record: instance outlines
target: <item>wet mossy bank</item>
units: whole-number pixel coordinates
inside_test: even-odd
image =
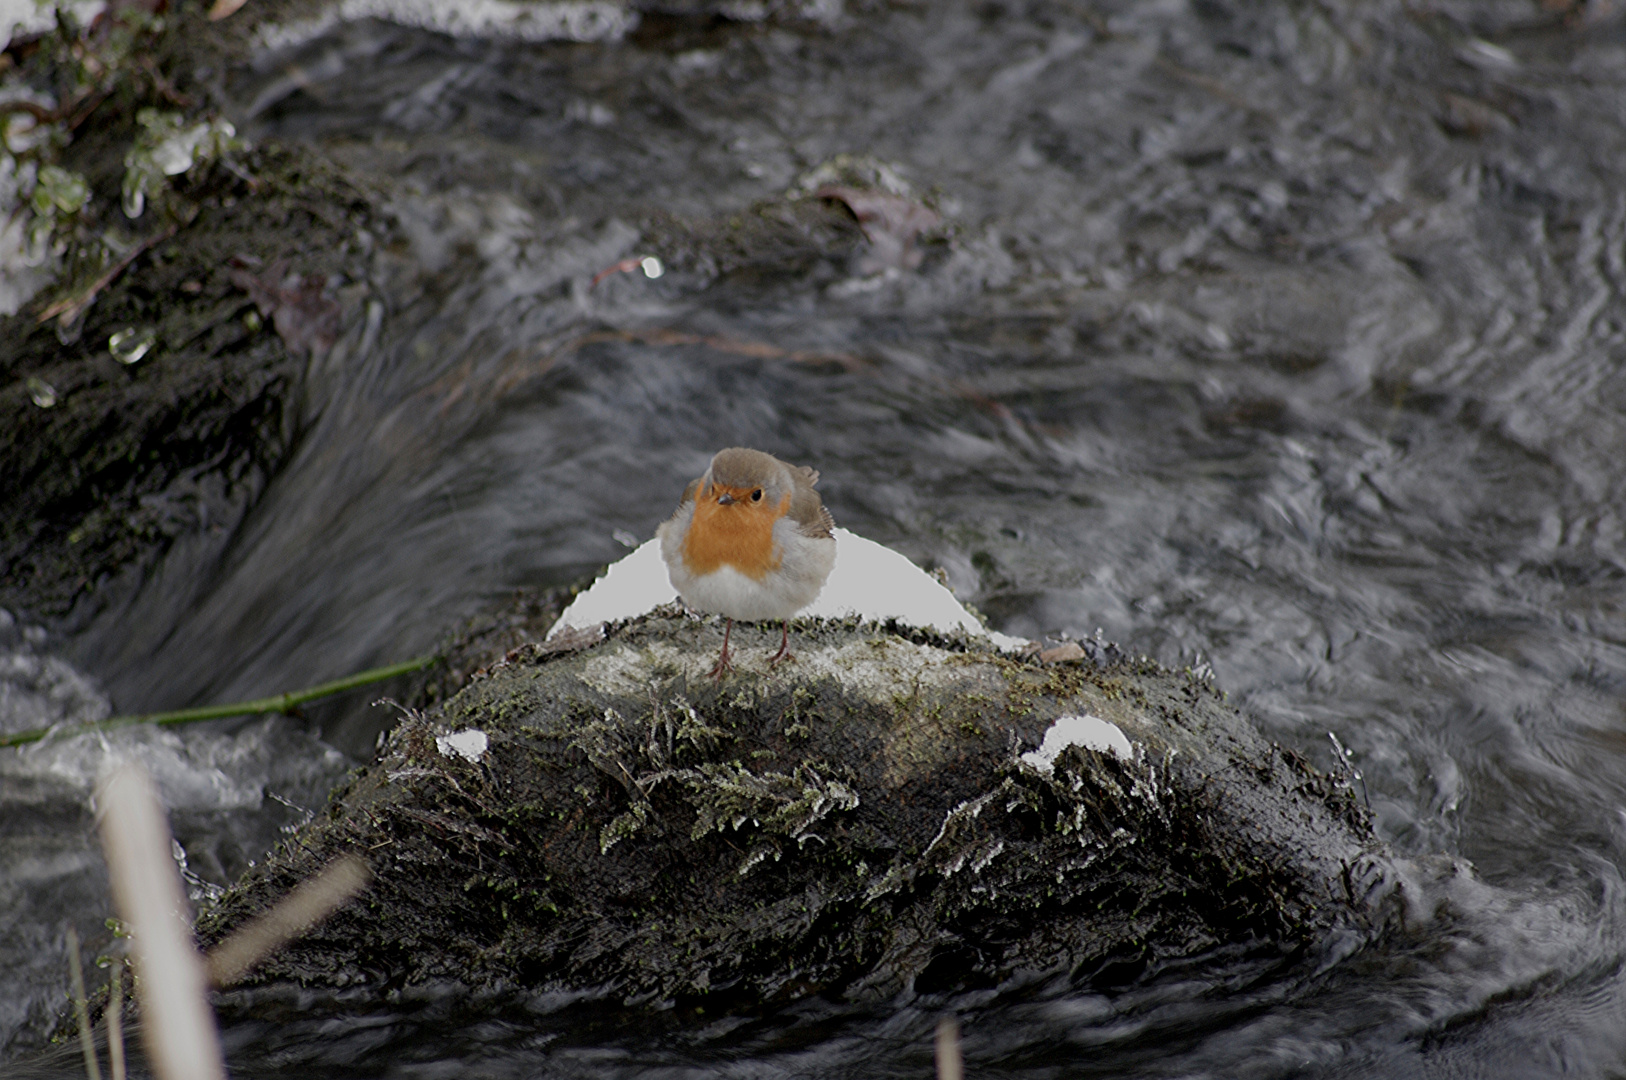
[[[0,323],[0,470],[8,488],[0,523],[0,604],[58,620],[87,598],[97,607],[97,588],[129,567],[146,565],[178,537],[230,529],[288,457],[307,409],[320,409],[320,401],[302,401],[311,360],[339,362],[327,348],[295,350],[279,335],[275,308],[243,287],[252,278],[292,286],[355,326],[367,279],[378,274],[368,241],[382,228],[365,191],[303,150],[268,147],[243,156],[244,179],[222,171],[192,193],[199,202],[195,217],[101,290],[66,340],[56,322],[38,318],[50,294]],[[149,343],[134,363],[121,363],[109,346],[116,336],[133,334]],[[46,405],[35,391],[49,387]]]
[[[354,326],[359,284],[381,277],[372,250],[389,244],[391,227],[373,189],[298,146],[246,145],[219,111],[218,78],[242,63],[200,6],[116,6],[85,24],[62,12],[53,30],[13,37],[0,55],[8,133],[0,152],[5,217],[30,238],[21,250],[6,249],[0,292],[15,312],[0,317],[0,602],[48,622],[81,624],[120,597],[107,585],[122,574],[149,569],[179,539],[222,544],[296,443],[300,426],[321,403],[307,399],[309,358],[324,359],[342,324]]]
[[[378,759],[198,921],[203,944],[214,943],[341,852],[362,853],[376,875],[363,897],[256,970],[250,983],[389,989],[432,980],[542,988],[606,988],[628,1002],[763,1002],[828,991],[852,998],[994,985],[1031,972],[1102,978],[1235,942],[1291,952],[1340,930],[1375,931],[1388,893],[1385,857],[1350,789],[1260,736],[1206,680],[1141,661],[1011,659],[972,642],[848,623],[805,622],[794,630],[795,662],[769,669],[773,628],[736,627],[740,669],[718,685],[705,678],[722,627],[660,612],[580,651],[531,646],[432,711],[400,722]],[[1049,760],[1035,753],[1059,718],[1071,716],[1128,738],[1127,749],[1073,744]]]

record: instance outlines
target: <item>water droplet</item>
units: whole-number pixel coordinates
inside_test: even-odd
[[[653,279],[661,277],[664,273],[664,268],[660,260],[654,256],[645,256],[640,261],[640,266],[647,279]]]
[[[109,350],[115,359],[126,365],[134,365],[144,358],[151,350],[156,343],[156,333],[151,329],[141,329],[130,327],[111,334],[108,345]]]
[[[31,376],[26,379],[25,386],[34,404],[40,408],[47,409],[57,404],[58,400],[57,392],[51,386],[38,376]]]
[[[85,308],[82,304],[76,311],[71,310],[56,319],[56,335],[60,343],[64,346],[71,346],[77,344],[81,337],[85,326]]]

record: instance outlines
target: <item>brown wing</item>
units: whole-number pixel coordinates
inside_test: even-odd
[[[704,479],[702,476],[692,481],[687,485],[677,506],[667,520],[672,521],[680,515],[684,507],[695,502]]]
[[[812,486],[819,476],[816,471],[807,467],[793,468],[794,489],[788,514],[803,535],[822,538],[831,536],[835,524],[832,516]]]

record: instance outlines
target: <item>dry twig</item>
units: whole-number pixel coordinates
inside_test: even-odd
[[[953,1018],[945,1017],[939,1023],[936,1035],[936,1071],[938,1080],[963,1080],[963,1063],[960,1046],[959,1029],[957,1022]]]
[[[300,884],[272,908],[238,930],[208,953],[205,962],[210,983],[218,987],[228,986],[242,978],[259,962],[302,934],[342,906],[367,885],[371,875],[366,862],[354,855],[346,855],[332,861],[316,876]]]
[[[71,983],[74,996],[73,1002],[86,1069],[90,1080],[102,1080],[89,1017],[88,1004],[82,969],[82,959],[76,929],[70,925],[66,931],[67,946],[69,955]]]
[[[137,244],[80,293],[59,299],[46,308],[37,319],[38,323],[44,323],[55,317],[60,317],[61,326],[71,326],[94,301],[99,293],[120,275],[138,258],[153,247],[175,235],[179,227],[179,222],[172,222],[169,226]]]
[[[148,1057],[159,1080],[224,1080],[225,1073],[217,1030],[205,996],[204,966],[192,943],[180,879],[171,852],[172,839],[149,776],[139,764],[131,762],[118,767],[99,788],[100,830],[119,916],[130,930],[134,957],[141,971],[137,985]]]

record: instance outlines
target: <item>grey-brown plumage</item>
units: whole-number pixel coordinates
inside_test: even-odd
[[[707,474],[691,483],[684,493],[684,501],[691,502],[701,486],[707,482],[744,489],[751,488],[765,477],[774,478],[774,473],[787,472],[791,480],[791,502],[787,514],[804,535],[811,537],[831,537],[834,529],[833,518],[814,488],[819,478],[818,471],[808,466],[795,466],[764,452],[745,448],[728,448],[715,455]],[[770,490],[767,497],[772,499],[776,491]]]
[[[815,600],[833,568],[835,556],[834,520],[814,488],[820,474],[810,467],[790,465],[765,452],[733,447],[716,453],[706,473],[686,487],[677,510],[657,531],[672,583],[687,606],[732,620],[787,619],[779,659],[788,645],[788,618]],[[717,669],[718,675],[728,667],[728,632],[725,628],[724,650]]]

